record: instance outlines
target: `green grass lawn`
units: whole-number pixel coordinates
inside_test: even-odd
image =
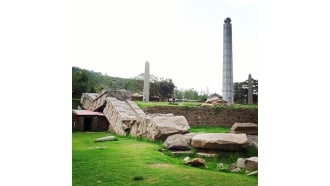
[[[145,141],[130,137],[117,137],[119,141],[111,141],[95,143],[94,140],[99,137],[103,137],[112,134],[108,132],[74,132],[72,135],[72,185],[82,186],[87,185],[155,185],[159,186],[166,185],[225,185],[245,186],[257,185],[258,181],[258,176],[248,176],[243,173],[237,173],[223,172],[216,169],[217,163],[222,162],[227,166],[238,157],[246,157],[258,152],[249,151],[242,153],[225,153],[219,158],[206,158],[208,168],[198,168],[187,166],[183,164],[183,157],[174,157],[167,154],[169,153],[161,153],[158,149],[162,148],[162,144]]]
[[[228,133],[230,130],[230,128],[226,127],[219,127],[213,126],[209,127],[205,126],[194,126],[196,127],[191,127],[190,130],[191,133],[196,133],[200,132],[209,133]]]

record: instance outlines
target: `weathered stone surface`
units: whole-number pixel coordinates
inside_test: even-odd
[[[253,148],[258,149],[258,135],[247,135],[248,141],[248,146],[252,147]]]
[[[168,136],[176,134],[184,134],[189,132],[189,125],[185,117],[183,116],[175,116],[172,114],[152,114],[154,115],[149,115],[143,118],[141,122],[133,126],[131,133],[132,136],[139,136],[148,138],[154,141],[165,140]]]
[[[253,171],[247,174],[249,176],[259,175],[258,174],[258,170],[254,171]]]
[[[258,149],[258,143],[254,142],[250,142],[249,145],[250,146],[255,149]]]
[[[215,158],[213,157],[217,157],[220,155],[217,153],[203,152],[196,152],[196,154],[202,157],[210,157]]]
[[[230,166],[230,170],[236,169],[237,167],[238,166],[234,163],[233,162]]]
[[[258,170],[258,157],[251,157],[247,159],[246,158],[245,165],[247,171],[251,171]]]
[[[206,165],[206,161],[204,159],[200,158],[195,158],[191,160],[185,162],[185,165],[190,165],[195,167],[199,167],[200,166],[205,167]]]
[[[220,99],[222,98],[216,97],[210,97],[212,98],[208,98],[205,103],[207,104],[216,105],[226,105],[227,103],[227,101]]]
[[[132,94],[130,91],[124,90],[115,90],[105,89],[100,92],[102,93],[83,93],[81,99],[81,104],[84,109],[86,109],[96,111],[102,111],[106,103],[106,99],[109,97],[112,97],[122,101],[125,101],[130,99]]]
[[[88,110],[93,110],[94,99],[98,96],[98,93],[83,93],[80,101],[81,105],[82,108]]]
[[[237,167],[237,168],[231,170],[231,172],[237,173],[241,171],[241,169]]]
[[[256,142],[258,145],[258,135],[247,135],[248,141],[248,143]]]
[[[244,123],[249,122],[258,124],[258,109],[251,109],[245,108],[233,109],[224,107],[222,108],[210,106],[192,107],[187,111],[186,107],[161,106],[160,106],[156,106],[152,107],[147,107],[143,108],[144,112],[148,114],[159,113],[164,113],[162,114],[171,113],[175,115],[180,115],[185,116],[190,126],[214,126],[231,127],[235,123]]]
[[[104,114],[108,120],[110,124],[109,129],[116,133],[117,134],[122,135],[126,135],[130,133],[132,126],[140,122],[142,116],[140,116],[138,112],[131,105],[135,103],[134,102],[124,101],[119,100],[113,97],[107,97],[106,100],[106,105],[103,111]]]
[[[243,158],[238,158],[237,161],[237,165],[236,163],[237,167],[241,168],[245,168],[245,160],[247,159]]]
[[[191,147],[188,142],[189,140],[184,135],[180,134],[175,134],[168,137],[167,138],[164,143],[164,145],[167,149],[172,150],[190,150],[191,148]]]
[[[223,163],[219,163],[217,166],[218,169],[225,169],[224,164]]]
[[[185,162],[189,161],[191,159],[189,158],[191,157],[187,156],[182,160]]]
[[[258,134],[258,125],[254,123],[234,123],[231,128],[231,133],[237,133],[235,134],[242,133],[248,134],[250,135],[254,135]]]
[[[93,108],[94,112],[96,110],[100,111],[103,110],[104,105],[105,107],[106,102],[106,98],[110,96],[108,91],[107,89],[103,89],[101,93],[97,95],[97,96],[94,100],[93,104]]]
[[[117,140],[115,136],[108,136],[104,137],[98,138],[94,141],[96,142],[111,141],[116,141]]]
[[[201,134],[195,135],[192,139],[192,146],[198,148],[209,149],[226,150],[233,151],[237,151],[242,150],[247,148],[247,139],[246,134],[242,134],[222,133],[203,133],[205,134]]]
[[[189,145],[191,145],[191,139],[196,135],[200,133],[188,133],[184,134],[184,135],[188,141]]]

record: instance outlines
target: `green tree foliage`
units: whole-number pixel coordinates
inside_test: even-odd
[[[182,99],[189,100],[194,100],[203,101],[203,100],[205,101],[207,97],[208,96],[203,94],[199,95],[198,93],[195,89],[191,88],[192,89],[183,90],[179,91],[181,90],[176,90],[176,98],[182,100]]]
[[[174,93],[175,86],[172,80],[170,79],[160,79],[162,80],[158,81],[157,80],[150,83],[150,97],[159,97],[161,101],[167,101],[169,97],[173,97],[173,93]]]
[[[245,104],[247,103],[248,89],[248,80],[241,82],[235,82],[234,85],[234,102],[240,104]],[[253,103],[256,104],[258,103],[258,80],[252,79],[252,85],[253,99]]]
[[[103,75],[102,73],[79,68],[80,67],[72,67],[72,96],[75,98],[80,98],[82,93],[87,92],[99,92],[104,89],[106,88],[115,89],[113,90],[124,89],[129,90],[133,92],[141,92],[142,89],[143,91],[143,81],[134,79],[128,79],[116,77],[112,77],[107,75]]]
[[[175,86],[171,79],[166,79],[159,82],[159,89],[158,87],[160,98],[161,96],[161,100],[163,100],[163,101],[170,97],[174,97],[173,96]]]
[[[134,92],[141,93],[143,92],[143,88],[144,74],[141,74],[134,78],[129,79],[116,77],[112,77],[107,75],[103,75],[102,73],[79,68],[80,67],[72,67],[72,94],[74,98],[80,98],[82,93],[87,92],[99,92],[106,88],[114,89],[112,90],[125,89]],[[168,97],[172,97],[175,86],[171,79],[160,79],[153,75],[150,75],[150,97],[160,97],[161,99],[166,101]]]
[[[76,97],[80,95],[84,92],[87,92],[88,88],[88,80],[89,80],[87,71],[86,70],[82,70],[74,69],[73,67],[72,72],[72,93],[74,96],[72,97]]]

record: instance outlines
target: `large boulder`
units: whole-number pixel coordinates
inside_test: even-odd
[[[184,134],[184,135],[188,141],[189,145],[191,145],[191,141],[194,136],[198,134],[199,133],[188,133]]]
[[[251,171],[258,170],[258,157],[251,157],[247,159],[246,159],[245,163],[245,167],[247,171]]]
[[[212,96],[214,97],[209,97],[205,102],[206,104],[219,105],[226,105],[227,103],[227,101],[223,100],[222,101],[222,97]]]
[[[159,140],[165,141],[167,137],[176,134],[183,134],[188,133],[190,128],[188,122],[184,116],[175,116],[172,114],[151,114],[141,119],[143,120],[142,121],[133,126],[132,125],[131,135],[134,136],[146,137],[154,141],[161,141]]]
[[[167,138],[164,143],[164,145],[167,149],[172,150],[190,150],[191,148],[191,147],[188,142],[189,140],[184,135],[180,134],[176,134],[168,137]]]
[[[206,149],[226,150],[231,151],[239,151],[247,148],[247,138],[246,134],[242,134],[222,133],[205,133],[203,134],[199,134],[195,135],[192,139],[192,146],[197,148]]]
[[[247,135],[248,141],[248,145],[253,148],[256,149],[258,149],[258,135]]]
[[[236,134],[240,133],[244,133],[248,135],[257,135],[258,133],[258,125],[254,123],[234,123],[231,128],[231,133],[236,133]]]
[[[236,166],[237,164],[237,167],[241,168],[245,168],[245,163],[246,159],[244,158],[238,158],[237,161]]]
[[[98,93],[83,93],[81,98],[80,103],[82,108],[88,110],[93,110],[94,100],[96,97],[97,99]]]

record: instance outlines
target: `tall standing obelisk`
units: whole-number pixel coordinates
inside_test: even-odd
[[[145,102],[149,102],[149,75],[150,77],[149,70],[149,63],[150,62],[146,61],[145,66],[144,81],[143,96],[143,101]]]
[[[223,80],[222,93],[223,99],[227,101],[229,105],[230,104],[233,104],[233,69],[232,50],[232,31],[231,20],[229,17],[224,20],[223,46]]]
[[[253,104],[253,88],[252,90],[253,87],[251,74],[249,74],[248,79],[248,104]]]

